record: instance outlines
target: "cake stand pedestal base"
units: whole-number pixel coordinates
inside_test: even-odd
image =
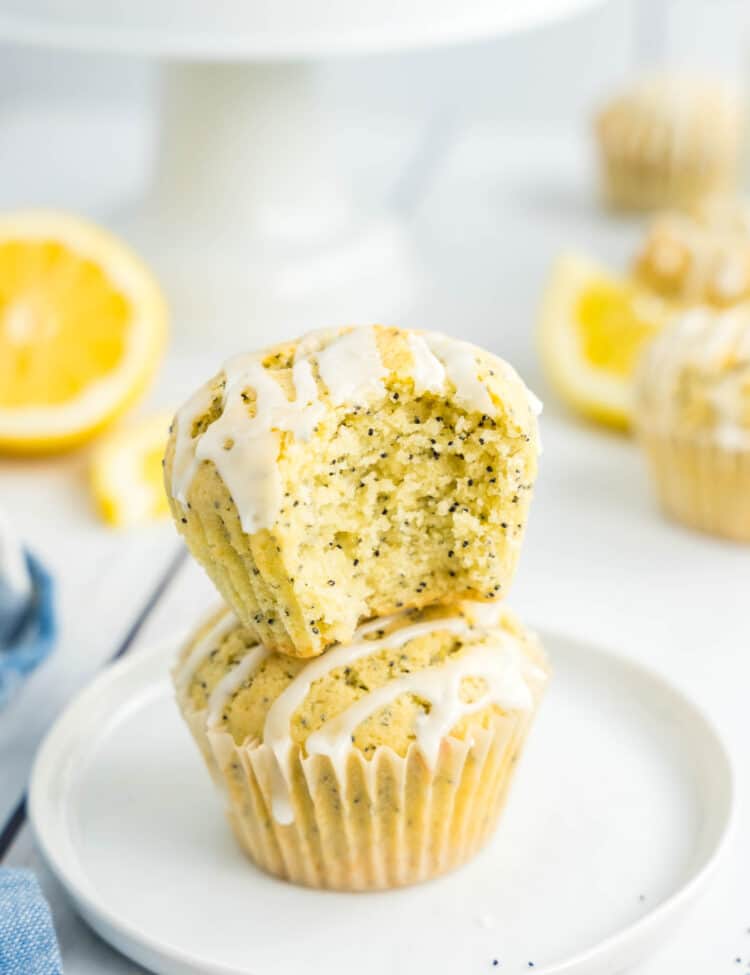
[[[153,265],[165,288],[177,330],[198,336],[217,335],[248,346],[275,340],[305,329],[340,322],[385,320],[407,306],[418,289],[420,276],[407,232],[394,216],[367,217],[355,207],[348,177],[337,166],[327,118],[319,99],[315,67],[305,63],[220,64],[175,62],[163,67],[160,127],[152,188],[136,212],[124,215],[117,225]]]

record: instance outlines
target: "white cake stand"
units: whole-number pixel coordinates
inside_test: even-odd
[[[139,0],[126,3],[95,0],[0,0],[0,39],[72,49],[106,51],[162,59],[161,119],[155,168],[149,194],[134,211],[115,220],[157,270],[165,286],[178,327],[250,345],[334,321],[387,319],[407,308],[420,279],[403,226],[393,215],[363,215],[354,206],[346,179],[331,151],[329,123],[316,92],[316,61],[332,55],[369,53],[458,42],[515,31],[571,14],[596,0],[307,0]]]

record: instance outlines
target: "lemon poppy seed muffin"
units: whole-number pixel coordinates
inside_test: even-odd
[[[750,306],[743,304],[721,312],[701,307],[685,313],[656,339],[645,353],[636,378],[636,428],[644,446],[662,505],[668,513],[689,526],[733,539],[750,542]]]
[[[538,643],[502,604],[457,603],[405,611],[361,625],[352,641],[307,661],[270,652],[225,608],[203,625],[181,653],[174,674],[179,706],[226,798],[230,823],[242,848],[264,870],[294,882],[322,888],[373,890],[419,882],[460,865],[477,851],[493,831],[547,678],[547,664]]]
[[[610,101],[598,115],[595,127],[606,199],[613,207],[640,210],[690,206],[703,197],[731,189],[737,182],[740,138],[740,111],[738,100],[717,81],[696,77],[662,75],[642,80]]]
[[[731,224],[728,215],[723,219],[709,220],[686,214],[664,214],[653,221],[633,265],[634,277],[639,284],[669,301],[687,307],[704,304],[717,308],[729,307],[750,298],[750,235],[739,222]]]
[[[174,423],[165,458],[166,487],[174,517],[191,550],[239,618],[269,648],[302,657],[316,656],[332,643],[350,640],[359,620],[456,597],[490,601],[505,596],[517,562],[537,467],[537,403],[508,363],[476,347],[436,334],[376,326],[330,330],[254,355],[235,357],[180,410]]]

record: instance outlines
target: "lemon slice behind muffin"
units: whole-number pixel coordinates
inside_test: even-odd
[[[668,321],[672,309],[667,303],[584,256],[571,253],[559,258],[552,271],[544,296],[539,327],[539,346],[544,367],[550,381],[567,404],[577,411],[593,419],[618,428],[629,427],[632,411],[632,377],[640,352]]]
[[[128,527],[166,516],[169,512],[168,500],[164,489],[161,463],[169,433],[171,414],[164,412],[147,417],[114,432],[97,444],[92,459],[90,475],[92,492],[102,518],[113,527]]]

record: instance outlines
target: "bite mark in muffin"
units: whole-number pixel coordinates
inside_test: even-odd
[[[534,401],[508,364],[466,343],[435,335],[375,327],[326,332],[257,355],[235,359],[180,411],[166,455],[166,484],[177,526],[239,618],[270,648],[304,657],[316,655],[335,642],[350,639],[360,619],[456,597],[491,600],[504,597],[515,569],[536,470],[537,439]]]

